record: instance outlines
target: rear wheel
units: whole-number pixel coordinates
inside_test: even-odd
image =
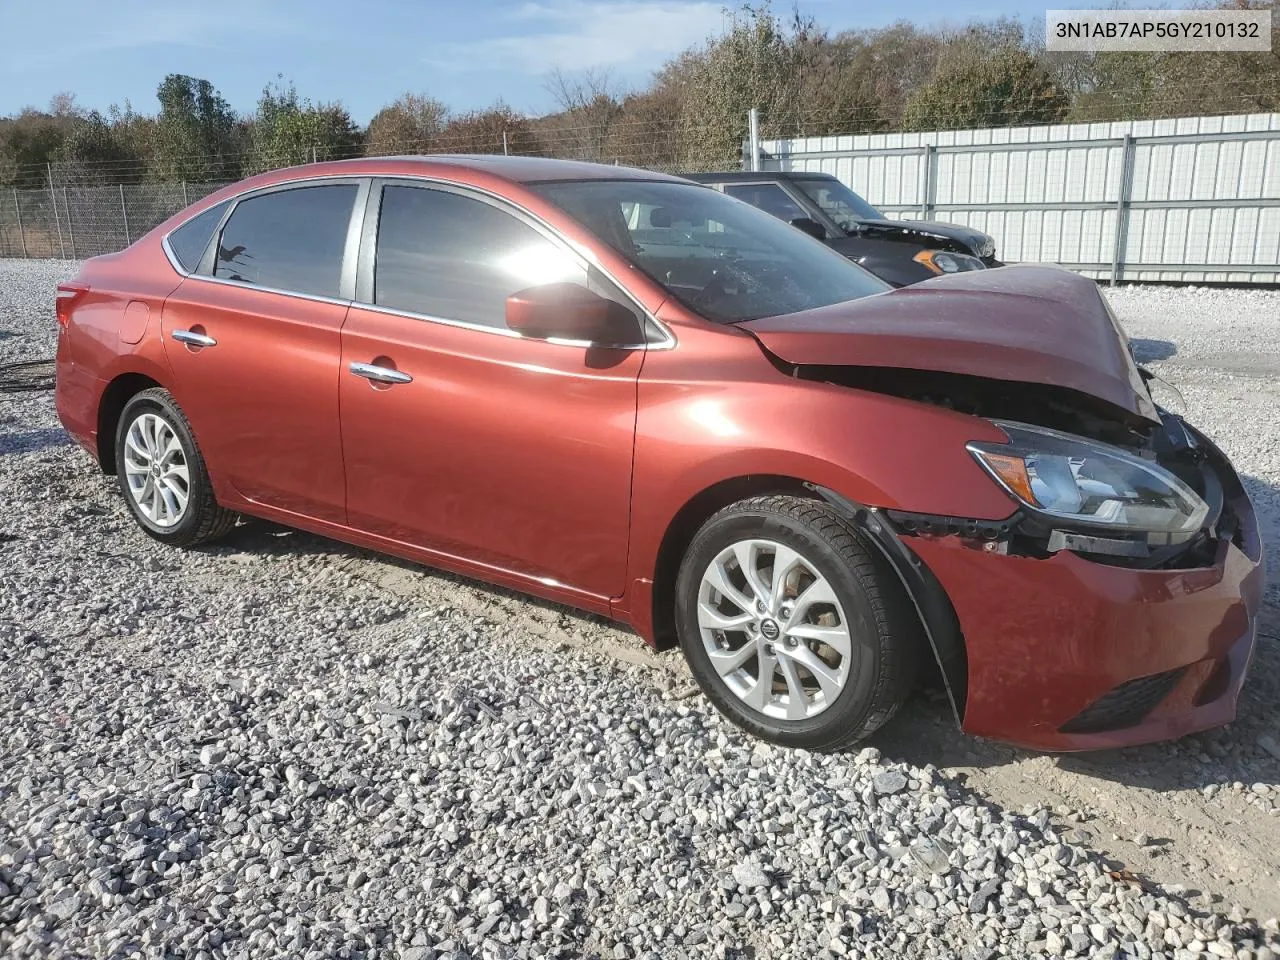
[[[841,749],[872,733],[889,719],[908,695],[923,647],[920,625],[899,582],[874,548],[866,544],[856,527],[822,502],[789,496],[770,496],[735,503],[711,517],[695,537],[684,557],[677,584],[677,624],[681,645],[697,682],[712,702],[735,723],[757,736],[782,745],[820,750]]]
[[[186,417],[170,394],[161,388],[152,388],[135,395],[125,406],[117,426],[116,445],[116,472],[121,491],[137,523],[148,535],[169,545],[186,546],[209,542],[223,536],[235,526],[237,515],[220,507],[214,499],[211,482]]]

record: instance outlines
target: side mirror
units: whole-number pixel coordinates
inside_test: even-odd
[[[506,299],[505,318],[509,328],[527,337],[545,339],[559,339],[585,342],[600,346],[617,346],[635,344],[639,339],[639,324],[635,315],[622,304],[605,298],[578,284],[567,282],[557,282],[526,288],[511,295]]]
[[[827,238],[826,230],[820,223],[808,217],[799,217],[789,220],[790,225],[802,231],[819,240],[825,241]]]

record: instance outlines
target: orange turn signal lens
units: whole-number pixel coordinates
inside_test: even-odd
[[[935,251],[927,249],[915,254],[912,259],[922,265],[935,274],[940,275],[944,272],[940,266],[935,262],[934,255]]]
[[[981,459],[1011,492],[1029,504],[1040,506],[1039,502],[1032,491],[1031,484],[1024,459],[1020,457],[986,452],[981,452]]]

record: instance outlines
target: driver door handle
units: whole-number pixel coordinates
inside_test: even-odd
[[[391,368],[356,362],[352,362],[349,366],[350,372],[355,375],[377,383],[390,384],[403,384],[412,382],[414,377],[404,372]]]

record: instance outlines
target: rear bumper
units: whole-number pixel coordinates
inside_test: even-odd
[[[1064,551],[1044,559],[989,553],[956,537],[912,538],[905,542],[935,575],[954,607],[965,642],[969,673],[962,727],[968,732],[1038,749],[1068,751],[1117,747],[1170,739],[1231,722],[1253,653],[1264,580],[1258,523],[1246,494],[1238,492],[1229,502],[1241,525],[1235,542],[1220,541],[1213,566],[1192,569],[1138,570],[1097,563]]]
[[[75,364],[66,355],[66,351],[60,346],[56,366],[55,407],[60,421],[70,436],[97,460],[98,456],[97,431],[97,410],[105,384],[91,375],[83,365]]]

